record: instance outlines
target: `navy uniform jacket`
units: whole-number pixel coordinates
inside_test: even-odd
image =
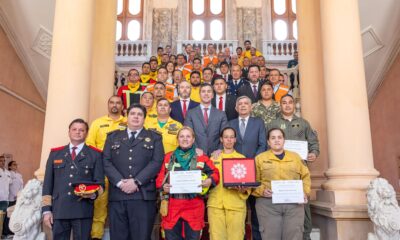
[[[117,130],[109,133],[103,151],[103,157],[104,171],[110,182],[109,191],[109,201],[136,200],[156,200],[157,195],[156,192],[155,179],[162,165],[164,154],[161,135],[143,128],[132,144],[128,136],[127,130]],[[116,186],[120,180],[134,178],[139,184],[139,191],[131,194],[124,193],[121,189]]]
[[[230,80],[229,78],[227,92],[228,94],[237,96],[238,94],[238,89],[243,85],[249,84],[247,79],[241,78],[238,84],[237,85],[235,84],[233,79],[231,78]]]
[[[93,200],[89,199],[82,199],[74,194],[73,188],[72,184],[78,182],[95,182],[100,184],[104,189],[104,179],[103,166],[101,156],[101,150],[85,145],[73,161],[69,149],[69,145],[64,146],[52,149],[47,162],[42,194],[43,197],[42,212],[51,211],[55,219],[66,219],[89,218],[93,218]]]

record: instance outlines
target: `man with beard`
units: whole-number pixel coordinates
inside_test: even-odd
[[[207,67],[209,63],[213,63],[215,65],[219,64],[218,63],[218,59],[216,54],[215,53],[215,49],[214,44],[210,43],[207,46],[207,50],[208,54],[207,55],[203,57],[203,68]]]
[[[191,90],[190,99],[196,102],[200,102],[200,89],[201,79],[200,72],[196,71],[194,71],[190,74],[190,78]]]
[[[102,150],[104,146],[108,133],[117,129],[122,130],[126,129],[126,118],[122,116],[122,112],[123,106],[121,98],[118,96],[111,96],[108,101],[108,115],[103,116],[93,121],[90,127],[86,140],[86,144],[97,148]],[[103,194],[98,197],[94,203],[94,212],[92,228],[91,235],[92,239],[102,239],[104,231],[104,225],[107,217],[108,197],[108,181],[109,180],[105,179],[105,190]]]
[[[253,57],[251,56],[262,56],[261,52],[257,51],[255,48],[253,49],[254,53],[252,55],[251,52],[252,48],[252,44],[250,40],[247,40],[244,42],[245,48],[244,56],[250,59]]]
[[[155,79],[156,79],[157,75],[157,73],[158,63],[156,59],[150,59],[150,74],[149,72],[150,78]]]
[[[186,117],[187,112],[191,109],[197,106],[198,106],[199,103],[191,100],[190,98],[191,92],[191,85],[186,81],[184,81],[179,84],[178,90],[179,100],[175,101],[171,104],[171,117],[182,124],[183,124]]]
[[[249,80],[249,84],[243,85],[238,89],[238,96],[242,96],[244,95],[249,97],[252,101],[252,104],[256,102],[261,98],[259,92],[261,88],[262,83],[259,79],[260,75],[260,69],[258,65],[251,65],[249,68],[248,78]]]

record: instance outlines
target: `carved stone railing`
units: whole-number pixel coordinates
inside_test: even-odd
[[[217,53],[219,52],[223,52],[225,47],[229,47],[230,49],[231,54],[235,53],[238,46],[238,40],[219,40],[221,41],[207,40],[198,41],[194,40],[177,40],[177,53],[183,53],[184,48],[187,44],[191,44],[195,47],[200,47],[201,52],[202,56],[207,54],[207,45],[210,43],[214,44]]]
[[[292,59],[293,59],[293,53],[298,50],[297,49],[297,41],[295,40],[280,41],[276,40],[264,40],[263,43],[263,54],[267,61],[280,62],[286,62]]]
[[[123,63],[142,62],[147,61],[150,59],[152,50],[152,41],[150,40],[142,40],[132,41],[126,40],[116,41],[116,48],[115,53],[116,63]]]

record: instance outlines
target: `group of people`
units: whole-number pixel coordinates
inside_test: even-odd
[[[2,230],[0,233],[0,235],[7,239],[11,239],[14,233],[10,229],[8,225],[9,221],[9,216],[6,215],[8,207],[15,206],[18,192],[23,188],[23,180],[22,176],[18,171],[18,165],[16,161],[12,160],[6,164],[6,157],[4,154],[0,156],[0,211],[3,211],[4,215]]]
[[[281,82],[279,69],[270,69],[263,77],[261,73],[265,65],[265,59],[251,48],[251,41],[245,41],[246,50],[231,56],[216,56],[213,44],[208,45],[208,55],[202,57],[188,45],[185,54],[178,54],[175,58],[177,62],[169,61],[174,56],[162,52],[142,65],[142,72],[132,68],[128,73],[127,85],[121,86],[117,94],[108,99],[108,114],[93,121],[90,127],[82,118],[71,121],[68,132],[71,143],[52,149],[47,163],[43,191],[43,222],[52,229],[54,239],[69,239],[72,230],[75,239],[101,239],[104,233],[104,226],[108,216],[111,239],[150,239],[158,208],[161,214],[161,226],[165,239],[200,239],[207,215],[210,239],[244,239],[247,207],[251,210],[252,239],[309,239],[312,227],[310,209],[308,204],[311,182],[307,162],[315,161],[319,154],[318,136],[306,120],[295,115],[295,100],[290,94],[290,89]],[[222,161],[226,158],[246,158],[255,159],[256,169],[256,180],[262,184],[258,187],[237,187],[227,188],[223,186]],[[275,180],[302,180],[304,193],[304,204],[272,204],[271,182]],[[170,193],[171,186],[169,179],[170,171],[183,171],[201,170],[203,176],[201,186],[209,192],[182,194]],[[284,149],[285,139],[307,141],[309,153],[306,159],[301,159],[298,154]],[[96,184],[99,191],[75,194],[73,187],[78,183]]]

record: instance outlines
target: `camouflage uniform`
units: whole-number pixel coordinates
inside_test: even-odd
[[[253,117],[257,117],[261,118],[264,122],[266,128],[267,130],[267,125],[270,124],[271,121],[277,118],[278,113],[280,113],[280,107],[278,103],[274,101],[272,103],[269,107],[266,107],[266,106],[262,104],[261,100],[252,105],[252,109],[251,116]]]
[[[308,153],[314,153],[317,157],[320,153],[319,148],[319,144],[318,137],[316,131],[312,129],[308,121],[302,118],[300,118],[294,115],[291,121],[284,119],[280,113],[278,118],[272,121],[268,126],[267,130],[274,128],[281,128],[285,133],[285,140],[293,140],[308,141]],[[312,224],[310,206],[308,202],[305,206],[304,231],[303,240],[310,240],[310,234],[312,230]]]

